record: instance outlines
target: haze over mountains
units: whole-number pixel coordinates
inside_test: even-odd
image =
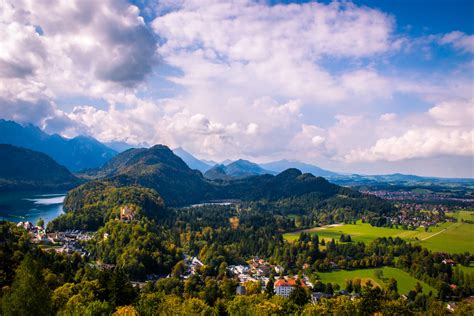
[[[101,143],[92,137],[80,136],[70,139],[68,139],[56,134],[50,135],[44,132],[39,128],[31,124],[25,125],[21,125],[13,121],[0,120],[0,144],[9,144],[20,147],[26,148],[44,153],[52,157],[55,161],[73,171],[100,167],[111,158],[117,154],[117,152]]]

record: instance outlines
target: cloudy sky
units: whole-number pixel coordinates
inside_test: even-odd
[[[46,131],[70,137],[80,134],[90,135],[104,142],[120,141],[139,146],[163,143],[173,148],[180,146],[201,158],[217,160],[243,158],[263,162],[285,158],[301,160],[340,172],[381,173],[401,172],[423,175],[474,177],[474,67],[473,2],[456,0],[411,1],[399,0],[341,2],[221,0],[158,1],[84,0],[0,0],[0,118],[36,124]]]

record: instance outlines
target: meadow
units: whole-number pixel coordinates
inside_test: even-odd
[[[397,280],[398,290],[399,294],[406,294],[415,287],[416,283],[419,282],[423,288],[423,292],[427,294],[431,291],[435,294],[437,294],[436,290],[427,284],[411,276],[407,273],[399,269],[391,267],[385,267],[378,269],[383,272],[382,279],[378,278],[377,277],[375,272],[377,269],[347,270],[343,270],[331,272],[321,272],[317,273],[320,279],[324,283],[338,283],[341,289],[345,289],[346,284],[346,280],[352,280],[359,277],[364,285],[369,280],[375,285],[383,288],[387,279],[393,278]]]
[[[463,223],[461,219],[474,221],[474,211],[460,211],[451,215],[459,220],[456,223],[448,222],[440,224],[435,227],[430,227],[426,232],[423,227],[415,230],[405,230],[401,228],[373,227],[369,224],[359,221],[355,224],[330,225],[328,226],[311,228],[303,231],[312,234],[317,234],[321,239],[330,240],[333,238],[338,241],[341,234],[350,234],[353,241],[368,243],[379,237],[399,237],[409,242],[417,243],[433,251],[439,252],[458,253],[469,252],[474,253],[474,224],[467,223]],[[286,233],[283,237],[290,242],[298,239],[301,231]]]

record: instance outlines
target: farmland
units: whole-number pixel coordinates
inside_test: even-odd
[[[383,273],[382,279],[377,278],[375,271],[378,269],[349,270],[351,271],[343,270],[332,272],[320,272],[318,275],[323,283],[338,283],[342,290],[345,288],[346,280],[351,280],[356,278],[360,278],[363,284],[369,280],[374,284],[374,285],[384,287],[384,282],[390,278],[396,279],[398,284],[398,292],[401,294],[406,294],[415,287],[416,283],[418,282],[422,285],[424,294],[428,294],[431,290],[436,295],[436,290],[422,281],[419,281],[405,272],[399,269],[391,267],[385,267],[380,269]]]
[[[323,227],[318,227],[310,229],[304,231],[311,234],[316,234],[321,238],[327,240],[333,239],[338,240],[341,234],[350,234],[353,241],[368,243],[379,237],[399,237],[409,242],[417,243],[433,251],[455,253],[462,253],[466,251],[474,253],[474,224],[461,222],[461,219],[468,220],[474,219],[473,211],[461,211],[454,214],[453,217],[457,218],[458,222],[454,223],[450,222],[442,223],[435,227],[430,227],[427,232],[422,228],[418,228],[414,230],[406,230],[399,228],[375,227],[369,224],[359,221],[355,224],[332,225]],[[297,239],[301,231],[284,234],[284,238],[290,242]]]

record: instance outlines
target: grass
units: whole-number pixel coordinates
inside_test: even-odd
[[[426,232],[422,227],[415,230],[405,230],[399,228],[374,227],[369,224],[359,221],[355,224],[346,224],[338,226],[312,228],[304,231],[313,234],[317,234],[322,239],[329,240],[333,238],[338,241],[341,234],[350,234],[353,241],[368,243],[379,237],[399,237],[409,242],[418,243],[424,247],[436,252],[459,253],[467,252],[474,253],[474,224],[462,223],[461,219],[467,219],[474,220],[474,211],[461,211],[453,214],[452,216],[458,219],[458,223],[443,223],[435,227],[430,227]],[[299,238],[301,231],[287,233],[282,237],[291,242]]]
[[[423,292],[427,294],[431,291],[435,294],[437,294],[436,290],[427,284],[411,276],[407,273],[399,269],[391,267],[385,267],[380,269],[383,273],[382,279],[377,278],[375,274],[375,269],[351,270],[343,270],[332,272],[323,272],[317,273],[323,283],[336,283],[340,285],[341,289],[344,289],[346,285],[346,280],[351,280],[359,277],[363,283],[369,280],[375,285],[384,287],[386,279],[393,278],[397,280],[398,290],[399,294],[406,294],[415,287],[415,286],[418,281],[423,287]]]
[[[457,221],[466,220],[474,221],[474,210],[470,211],[461,211],[450,214],[447,215],[453,217],[457,219],[459,220]]]

